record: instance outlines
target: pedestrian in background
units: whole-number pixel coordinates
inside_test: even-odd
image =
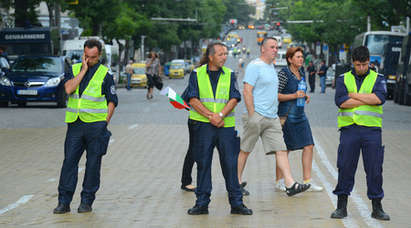
[[[331,214],[331,218],[341,219],[347,216],[347,204],[348,198],[354,186],[354,179],[361,150],[366,175],[367,187],[367,196],[372,202],[372,212],[371,217],[381,220],[390,220],[389,215],[384,212],[382,206],[381,201],[384,196],[384,192],[382,188],[383,180],[382,171],[383,173],[384,148],[381,135],[382,129],[383,105],[385,102],[386,92],[386,84],[385,77],[369,69],[369,49],[363,46],[354,49],[352,55],[352,60],[354,69],[338,77],[336,84],[335,103],[339,107],[338,116],[338,126],[340,133],[340,143],[338,149],[337,163],[338,173],[338,182],[333,193],[338,196],[337,209]]]
[[[242,182],[242,174],[245,167],[248,156],[253,150],[259,138],[262,140],[264,151],[267,154],[275,153],[277,164],[284,177],[287,195],[290,196],[306,191],[310,186],[309,184],[301,184],[296,182],[292,176],[289,163],[286,146],[284,142],[280,121],[277,114],[278,102],[278,76],[273,64],[278,51],[277,40],[271,36],[263,40],[260,49],[261,53],[260,57],[250,62],[247,66],[243,81],[244,85],[243,94],[247,111],[242,118],[244,126],[243,135],[241,139],[241,150],[238,159],[238,180],[241,185],[243,194],[248,196],[249,192],[244,189],[246,182]]]
[[[309,76],[310,93],[314,93],[315,91],[315,81],[316,73],[316,69],[312,61],[310,61],[308,66],[307,69]]]
[[[155,85],[156,81],[154,80],[157,80],[156,77],[160,77],[160,62],[156,52],[153,51],[149,53],[148,58],[146,61],[146,74],[148,82],[147,84],[148,88],[147,94],[146,97],[148,99],[152,99],[153,97],[153,89]]]
[[[130,59],[128,62],[127,66],[126,64],[126,69],[125,69],[127,77],[127,87],[126,85],[127,90],[130,90],[131,88],[131,77],[133,73],[133,69],[132,64],[133,64],[133,60]]]
[[[284,140],[287,147],[287,152],[303,149],[302,150],[303,184],[311,184],[309,190],[314,191],[321,191],[324,189],[311,181],[312,177],[311,173],[312,169],[313,151],[314,143],[309,122],[305,114],[304,106],[297,106],[297,99],[302,98],[308,104],[310,100],[310,96],[306,95],[305,91],[299,90],[298,89],[300,83],[306,84],[304,77],[304,73],[301,71],[304,59],[303,56],[303,49],[300,47],[290,47],[286,53],[286,59],[288,66],[282,69],[278,74],[279,81],[278,98],[280,102],[278,110],[278,114],[280,118],[286,118],[282,128]],[[282,173],[277,164],[276,167],[276,189],[282,191],[286,191]]]
[[[321,64],[319,69],[318,74],[320,78],[321,93],[325,93],[326,89],[326,78],[327,66],[325,65],[325,61],[323,60],[321,60]]]
[[[243,203],[240,187],[237,177],[237,162],[239,147],[239,139],[235,130],[235,121],[234,108],[241,99],[241,95],[236,84],[236,78],[232,70],[224,66],[228,55],[227,47],[222,43],[211,43],[208,46],[200,62],[200,66],[193,71],[190,76],[188,88],[188,97],[192,109],[190,110],[189,121],[193,125],[192,138],[192,150],[197,167],[197,187],[195,191],[197,200],[193,208],[188,210],[188,214],[193,215],[208,214],[208,207],[212,188],[211,175],[211,168],[214,148],[217,147],[219,154],[221,167],[223,174],[231,208],[231,214],[252,215],[252,210],[247,208]]]
[[[374,61],[370,63],[370,70],[372,70],[376,72],[377,74],[378,72],[378,68],[375,62]]]
[[[70,211],[70,206],[77,183],[78,175],[78,164],[85,149],[87,156],[83,185],[83,189],[81,193],[81,202],[78,208],[78,213],[91,212],[96,193],[100,185],[100,174],[102,158],[106,152],[111,134],[107,128],[118,102],[113,77],[108,71],[107,67],[100,63],[102,47],[101,43],[95,39],[89,39],[84,44],[84,53],[82,59],[82,63],[72,64],[72,70],[66,73],[64,80],[64,87],[67,94],[69,95],[66,113],[65,121],[68,125],[64,148],[64,158],[58,188],[58,205],[54,210],[54,214],[62,214]]]

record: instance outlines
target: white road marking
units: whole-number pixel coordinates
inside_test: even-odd
[[[332,192],[334,187],[333,186],[330,182],[328,182],[326,178],[323,174],[314,160],[313,161],[312,168],[319,178],[323,185],[335,209],[336,207],[337,198]],[[342,219],[342,221],[345,227],[350,228],[355,228],[359,227],[358,225],[352,218],[348,217],[344,219]],[[330,210],[330,214],[331,216],[331,212]]]
[[[381,223],[380,223],[376,220],[370,217],[371,213],[367,206],[367,205],[360,196],[356,193],[355,189],[355,187],[351,193],[350,198],[352,199],[361,215],[365,223],[370,227],[383,227]],[[324,165],[335,180],[338,180],[338,173],[331,164],[321,146],[315,138],[314,139],[315,145],[317,152],[317,153],[320,157],[319,161]],[[336,200],[336,197],[330,199],[333,201],[333,205]]]
[[[18,207],[19,206],[28,202],[34,195],[25,195],[22,197],[16,202],[12,204],[11,204],[4,208],[0,210],[0,215],[3,214],[8,211]]]
[[[138,127],[140,125],[137,124],[135,124],[128,127],[129,131],[130,130]]]
[[[52,182],[56,181],[56,178],[51,178],[46,181],[48,182]]]
[[[78,173],[79,173],[83,170],[85,169],[83,167],[79,167],[78,169]]]

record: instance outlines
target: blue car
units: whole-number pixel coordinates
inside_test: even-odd
[[[7,73],[0,77],[0,106],[4,107],[8,106],[9,102],[21,106],[25,106],[27,102],[56,102],[58,107],[62,108],[66,106],[67,100],[67,96],[65,92],[63,83],[65,66],[62,58],[49,56],[20,56],[14,62]]]

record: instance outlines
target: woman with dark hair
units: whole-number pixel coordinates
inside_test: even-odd
[[[146,94],[147,99],[151,99],[153,98],[153,94],[154,80],[155,77],[159,77],[160,75],[160,62],[157,54],[155,54],[157,53],[153,51],[149,53],[148,58],[146,61],[146,66],[147,84],[148,88],[147,95]]]
[[[304,106],[297,106],[297,99],[301,98],[305,99],[305,103],[309,104],[310,98],[304,91],[298,89],[299,82],[306,84],[304,74],[301,70],[304,61],[303,54],[303,49],[300,47],[290,47],[286,53],[286,59],[288,66],[280,71],[278,75],[279,81],[278,98],[280,102],[278,110],[278,116],[282,119],[286,119],[283,125],[283,136],[288,152],[302,149],[302,160],[304,184],[310,184],[311,186],[308,191],[322,191],[323,187],[315,185],[311,180],[311,175],[314,143],[310,126],[304,111]],[[283,176],[277,164],[276,171],[276,190],[285,191]]]

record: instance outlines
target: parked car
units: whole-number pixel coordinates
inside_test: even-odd
[[[146,64],[144,63],[134,63],[133,65],[132,63],[133,73],[131,77],[131,86],[138,86],[145,87],[147,86],[147,82],[146,69]]]
[[[334,81],[335,77],[335,65],[333,66],[328,67],[326,74],[326,86],[330,86],[334,87],[335,83]]]
[[[191,60],[185,60],[185,69],[186,73],[190,73],[193,69],[194,71],[194,65],[193,65]]]
[[[171,62],[169,76],[171,78],[183,78],[185,74],[185,64],[184,60],[176,59]]]
[[[67,96],[65,92],[63,83],[64,75],[64,61],[62,57],[42,56],[19,56],[11,66],[10,71],[5,75],[0,78],[0,106],[7,106],[9,102],[21,106],[25,106],[27,102],[56,102],[58,107],[62,108],[66,106],[67,100]]]

